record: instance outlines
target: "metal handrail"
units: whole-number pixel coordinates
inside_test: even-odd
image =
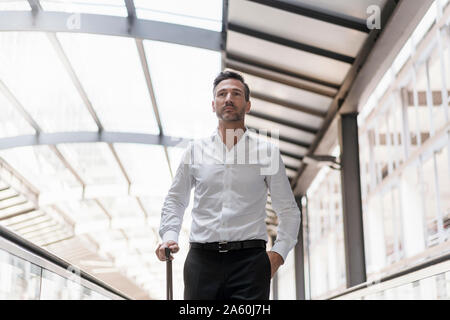
[[[0,238],[3,238],[13,243],[23,249],[39,257],[56,265],[65,269],[73,268],[73,265],[64,260],[57,256],[25,239],[12,232],[6,228],[0,225]],[[79,270],[79,276],[83,279],[109,292],[122,298],[128,300],[132,299],[119,291],[106,284],[93,276],[85,272],[86,271]]]
[[[326,300],[330,300],[349,294],[368,287],[375,284],[379,284],[409,274],[423,269],[440,263],[445,261],[450,260],[450,253],[437,257],[419,264],[415,265],[411,267],[388,275],[375,282],[373,281],[368,281],[349,288],[344,291],[326,298]]]

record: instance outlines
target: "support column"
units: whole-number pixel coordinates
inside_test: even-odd
[[[358,131],[357,120],[357,113],[340,114],[339,125],[339,141],[341,153],[341,181],[343,213],[344,240],[345,250],[347,289],[366,281],[365,253],[364,246],[363,220],[361,194],[360,176],[359,153]]]
[[[301,218],[300,224],[297,243],[294,249],[294,262],[295,274],[296,296],[296,300],[305,300],[305,289],[304,260],[304,252],[303,229],[303,213],[301,199],[303,198],[300,196],[294,197],[299,208],[302,219]]]

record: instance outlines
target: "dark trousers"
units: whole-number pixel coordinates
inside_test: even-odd
[[[270,281],[271,271],[270,262],[265,248],[255,248],[236,250],[231,250],[227,252],[221,252],[196,248],[191,248],[188,253],[184,266],[184,299],[189,300],[227,300],[231,299],[246,300],[268,300],[270,292]]]

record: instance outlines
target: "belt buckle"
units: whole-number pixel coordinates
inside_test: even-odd
[[[221,241],[223,242],[219,242],[219,253],[224,253],[230,251],[227,249],[223,249],[223,247],[222,246],[227,244],[227,242],[225,241]]]

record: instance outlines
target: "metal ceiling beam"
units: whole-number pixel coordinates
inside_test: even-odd
[[[347,74],[340,89],[339,90],[330,107],[321,129],[316,136],[307,154],[308,155],[312,155],[315,153],[318,146],[328,129],[337,116],[340,109],[347,97],[360,71],[367,60],[381,33],[384,30],[387,23],[397,5],[397,0],[388,0],[383,9],[381,15],[382,29],[373,29],[370,33],[351,68]],[[302,163],[292,184],[292,186],[296,195],[300,195],[296,186],[308,164]],[[306,191],[302,189],[302,193]]]
[[[7,99],[12,105],[19,113],[30,126],[35,130],[37,134],[42,131],[41,128],[28,112],[17,99],[14,95],[9,89],[3,82],[0,78],[0,92],[2,92]]]
[[[330,14],[331,13],[324,12],[317,9],[313,9],[295,2],[283,0],[279,0],[275,1],[271,0],[248,0],[250,1],[276,9],[285,11],[314,19],[352,29],[365,33],[369,33],[370,31],[365,23],[363,23],[357,19],[346,18]]]
[[[318,129],[310,127],[310,126],[302,124],[292,121],[290,121],[283,119],[258,112],[250,110],[251,111],[247,114],[250,116],[276,123],[282,125],[302,131],[309,133],[316,134],[318,131]]]
[[[255,30],[230,22],[228,25],[228,30],[231,31],[246,35],[251,37],[270,42],[290,48],[299,50],[331,59],[350,64],[354,63],[354,58],[352,57],[341,54],[324,49],[298,42],[278,36],[270,34]]]
[[[147,58],[145,53],[145,49],[142,40],[136,39],[136,44],[141,64],[142,69],[145,77],[147,88],[150,96],[154,114],[158,125],[159,131],[159,136],[162,137],[164,136],[163,128],[160,116],[157,102],[155,94],[152,80],[149,69]],[[166,159],[171,177],[173,177],[173,172],[171,166],[170,159],[166,145],[163,145]]]
[[[42,9],[40,4],[39,0],[28,0],[28,2],[31,8],[33,13],[40,11]]]
[[[303,75],[298,74],[291,71],[280,69],[272,65],[263,63],[244,57],[234,54],[227,52],[227,59],[248,65],[249,66],[258,68],[263,69],[277,73],[281,75],[288,76],[301,81],[307,81],[316,84],[322,85],[331,88],[335,89],[339,89],[341,85],[332,83],[311,77]]]
[[[175,147],[186,147],[190,139],[175,138],[150,134],[101,131],[103,132],[70,132],[48,133],[41,133],[38,135],[26,135],[4,138],[0,138],[0,150],[16,147],[38,145],[55,145],[63,143],[90,143],[95,142],[118,143],[132,143],[156,145]]]
[[[227,40],[228,20],[229,0],[223,0],[222,5],[222,21],[221,42],[221,70],[224,70],[226,67],[226,58],[227,54],[226,50],[227,44]]]
[[[300,105],[299,104],[290,102],[273,97],[270,96],[266,94],[258,92],[253,90],[250,94],[252,98],[256,99],[273,104],[274,104],[287,108],[297,111],[303,112],[308,114],[322,118],[325,118],[326,114],[326,113],[312,108]]]
[[[131,21],[135,21],[133,20],[136,19],[136,11],[135,7],[134,2],[133,0],[124,0],[127,10],[128,17]]]
[[[88,111],[95,122],[97,126],[100,131],[104,129],[98,116],[92,105],[92,104],[81,82],[75,72],[73,67],[63,49],[61,44],[54,33],[47,33],[47,36],[64,67],[69,77],[70,78]]]
[[[275,72],[246,65],[246,64],[228,59],[225,65],[228,68],[234,69],[238,71],[270,81],[276,82],[285,85],[298,89],[307,91],[321,95],[333,98],[337,92],[337,89],[331,88],[316,84],[311,84],[310,82],[289,76],[285,75],[279,74]]]
[[[279,135],[279,136],[275,137],[277,138],[281,141],[285,142],[298,146],[306,148],[310,148],[310,144],[303,142],[287,137]],[[254,131],[258,134],[260,134],[260,129],[251,126],[247,126],[250,130]],[[268,137],[271,137],[271,133],[272,132],[268,131],[266,132]]]
[[[68,32],[109,35],[167,42],[177,44],[201,48],[216,51],[221,51],[222,36],[220,32],[156,21],[136,19],[130,27],[129,17],[123,17],[81,13],[78,15],[80,24],[72,26],[67,22],[73,20],[73,14],[61,12],[49,12],[40,10],[36,12],[14,11],[0,12],[0,31],[34,31],[57,32]]]
[[[295,171],[299,170],[298,169],[297,167],[294,167],[287,164],[285,164],[285,168],[288,169]]]

